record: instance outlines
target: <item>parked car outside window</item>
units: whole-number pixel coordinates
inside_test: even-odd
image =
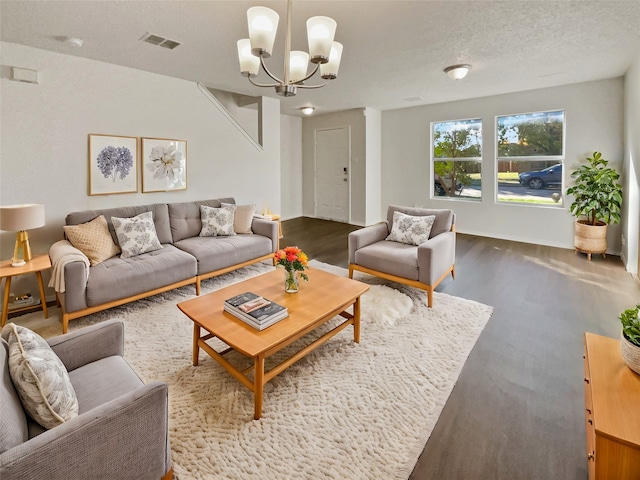
[[[539,189],[562,184],[562,164],[557,164],[550,167],[537,171],[523,172],[519,174],[519,181],[521,185],[527,186],[533,189]]]

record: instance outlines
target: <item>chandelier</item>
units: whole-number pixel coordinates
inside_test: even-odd
[[[278,95],[286,97],[295,96],[298,88],[321,88],[327,82],[317,85],[304,85],[305,81],[312,77],[320,69],[321,79],[330,80],[337,78],[343,46],[333,40],[337,24],[333,19],[323,16],[315,16],[307,20],[307,33],[309,53],[302,51],[291,51],[291,0],[288,0],[287,11],[287,24],[284,59],[284,79],[277,78],[265,65],[264,59],[271,57],[279,19],[278,13],[268,8],[257,6],[248,9],[247,14],[250,39],[240,39],[237,43],[241,74],[247,77],[251,84],[260,87],[274,87]],[[263,84],[255,82],[252,78],[258,75],[260,64],[268,76],[277,83]],[[311,73],[307,73],[309,61],[315,65]]]

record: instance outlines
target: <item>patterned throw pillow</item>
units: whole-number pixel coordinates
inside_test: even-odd
[[[220,208],[210,207],[203,205],[200,206],[202,227],[199,235],[204,237],[209,236],[232,236],[236,234],[234,230],[234,209],[228,206]]]
[[[425,216],[411,216],[395,211],[393,217],[393,223],[391,232],[386,240],[394,241],[406,244],[415,245],[420,245],[428,240],[435,219],[435,215]]]
[[[222,207],[230,207],[234,208],[234,232],[237,234],[252,234],[251,226],[256,209],[256,204],[248,205],[238,205],[222,203]]]
[[[163,248],[158,238],[153,220],[153,213],[149,211],[130,218],[125,218],[111,217],[122,252],[121,258],[126,258],[133,257],[148,252],[154,251]]]
[[[3,328],[2,335],[7,341],[9,345],[9,372],[17,392],[24,408],[33,419],[45,428],[50,429],[71,419],[78,415],[78,401],[65,366],[42,337],[27,328],[10,323]]]
[[[80,250],[86,255],[92,267],[120,253],[120,249],[114,242],[109,230],[107,222],[103,214],[88,222],[78,225],[63,226],[66,237],[74,247]]]

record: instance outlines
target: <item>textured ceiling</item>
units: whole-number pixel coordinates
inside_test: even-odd
[[[468,0],[424,1],[327,1],[299,0],[292,3],[293,48],[307,50],[304,23],[309,16],[324,15],[334,18],[338,24],[336,39],[345,46],[338,78],[322,89],[299,91],[297,97],[282,99],[282,113],[297,114],[300,107],[313,104],[320,113],[363,107],[384,110],[513,92],[622,76],[640,48],[640,0],[616,1],[513,0],[509,1]],[[240,75],[236,51],[236,41],[247,36],[246,9],[254,5],[269,6],[281,15],[274,56],[266,62],[276,75],[281,75],[287,1],[135,1],[52,1],[0,0],[0,40],[98,60],[198,82],[210,87],[248,95],[276,96],[274,90],[255,87]],[[182,42],[174,51],[138,41],[147,32]],[[445,67],[457,63],[470,63],[473,68],[465,79],[455,82],[442,73]],[[59,40],[66,35],[84,39],[84,46],[79,49]],[[256,80],[267,84],[270,80],[262,73]]]

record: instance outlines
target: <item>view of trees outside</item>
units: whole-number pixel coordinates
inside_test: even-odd
[[[482,119],[469,119],[432,123],[434,184],[434,196],[462,197],[479,199],[481,195],[482,124]],[[473,185],[473,190],[468,188]]]
[[[498,151],[497,168],[498,201],[550,205],[562,205],[562,168],[549,169],[549,167],[562,163],[564,158],[564,110],[511,115],[497,117],[497,147]],[[519,174],[524,174],[521,183]]]

